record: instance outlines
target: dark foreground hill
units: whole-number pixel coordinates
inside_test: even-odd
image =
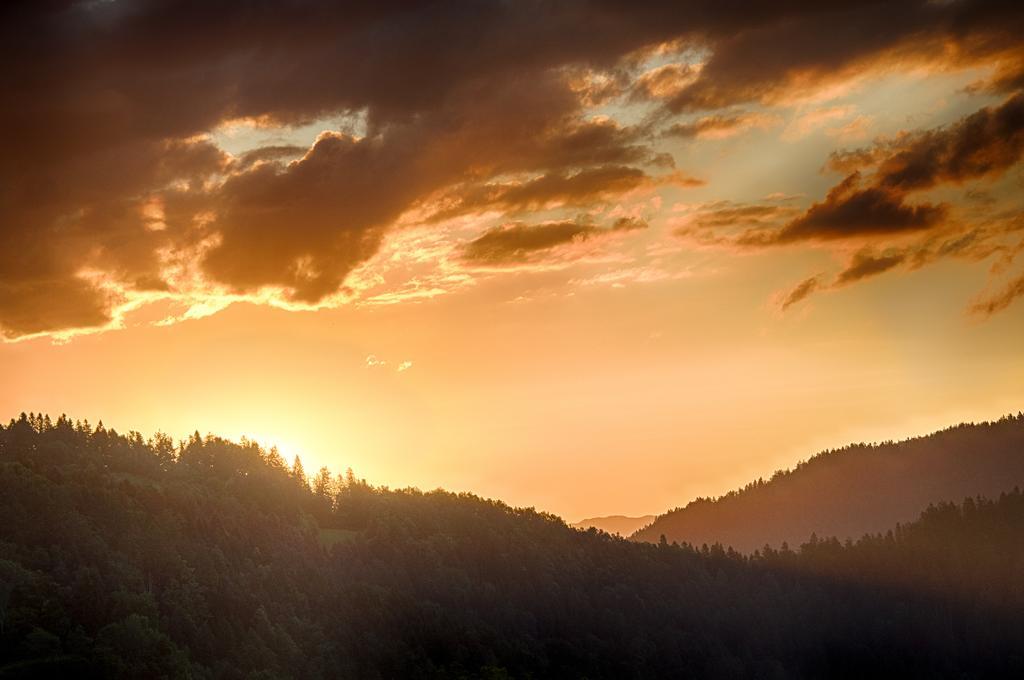
[[[176,448],[163,436],[150,441],[62,420],[27,418],[0,429],[0,678],[38,677],[193,678],[707,678],[1022,677],[1024,666],[1024,496],[1019,492],[930,509],[916,522],[845,546],[834,540],[813,540],[797,551],[770,551],[747,557],[723,549],[634,543],[599,532],[573,530],[556,517],[466,495],[375,489],[349,476],[340,483],[321,473],[309,483],[298,465],[289,471],[275,452],[196,435]]]
[[[768,544],[778,548],[784,541],[795,545],[812,535],[857,538],[915,518],[928,504],[979,495],[993,497],[1024,483],[1024,414],[990,423],[960,425],[923,437],[874,445],[859,444],[819,454],[789,470],[776,473],[769,481],[759,480],[717,499],[700,498],[665,514],[633,535],[633,539],[655,543],[663,534],[670,541],[687,542],[697,545],[719,543],[747,553]]]

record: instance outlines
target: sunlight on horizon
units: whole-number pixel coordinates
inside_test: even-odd
[[[228,6],[178,18],[178,6],[71,3],[31,13],[38,50],[25,58],[1,121],[11,141],[1,166],[5,246],[0,254],[0,415],[39,410],[138,431],[254,438],[313,469],[352,470],[377,485],[464,490],[567,517],[652,513],[732,489],[824,450],[858,441],[898,439],[1024,409],[1024,237],[1022,52],[1011,11],[957,3],[805,9],[793,6],[745,10],[565,6],[536,19],[518,5],[479,3],[470,13],[458,3],[352,13],[294,8],[283,17],[263,5],[240,22]],[[186,25],[197,34],[174,50]]]

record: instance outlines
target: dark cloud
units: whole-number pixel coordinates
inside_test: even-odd
[[[783,295],[778,306],[783,312],[793,305],[805,299],[821,287],[821,277],[818,275],[805,279]]]
[[[1024,295],[1024,274],[1012,280],[999,291],[990,296],[981,298],[971,305],[969,311],[974,314],[984,316],[990,316],[1009,307],[1013,302]]]
[[[903,140],[900,148],[880,161],[875,181],[878,185],[906,192],[930,188],[941,183],[957,183],[1002,172],[1019,161],[1024,153],[1024,94],[1017,94],[998,107],[983,108],[949,127],[909,136]]]
[[[890,250],[880,255],[866,248],[856,252],[846,265],[831,281],[827,280],[824,274],[817,274],[802,281],[779,297],[779,308],[782,312],[813,294],[838,288],[878,275],[907,263],[910,258],[909,251]]]
[[[908,264],[913,268],[918,268],[947,257],[963,258],[973,260],[982,260],[994,254],[1005,250],[1006,246],[1000,242],[999,237],[1004,235],[1003,229],[990,229],[975,228],[965,233],[955,233],[951,236],[930,239],[919,245],[907,254]]]
[[[88,269],[103,271],[106,277],[121,280],[127,288],[136,288],[136,282],[158,280],[159,252],[173,244],[170,233],[153,229],[152,221],[145,216],[145,205],[156,189],[177,182],[192,190],[224,167],[225,155],[206,141],[175,140],[163,142],[134,142],[82,156],[72,155],[35,172],[30,158],[26,160],[24,173],[9,168],[13,159],[0,160],[1,175],[9,181],[0,188],[0,224],[4,245],[0,250],[0,287],[5,293],[0,309],[0,326],[7,337],[56,330],[104,325],[111,319],[113,298],[100,290],[95,279],[82,278],[81,272]]]
[[[475,195],[471,191],[447,212],[457,214],[492,207],[513,211],[535,208],[549,201],[567,202],[627,191],[653,181],[644,170],[631,166],[603,165],[612,160],[657,163],[658,158],[636,143],[636,133],[606,122],[586,123],[575,120],[576,104],[556,77],[526,81],[517,80],[482,91],[475,85],[444,108],[390,126],[387,133],[359,138],[341,134],[324,134],[303,158],[286,166],[265,164],[229,178],[210,198],[217,217],[210,226],[222,239],[204,260],[205,270],[216,279],[244,292],[265,285],[283,286],[291,300],[313,303],[338,290],[349,272],[376,252],[384,230],[405,211],[448,187],[466,187],[475,177],[550,170],[535,180],[518,185],[487,185]]]
[[[61,277],[49,278],[39,276],[23,278],[16,283],[0,283],[0,316],[4,321],[2,332],[4,337],[11,338],[59,329],[86,328],[105,325],[111,321],[110,302],[102,291],[82,281]]]
[[[1017,93],[998,106],[983,108],[949,126],[915,133],[905,133],[894,138],[877,142],[872,147],[832,152],[827,165],[828,169],[846,174],[877,167],[874,184],[905,193],[928,189],[940,184],[961,184],[967,181],[1001,173],[1024,158],[1024,94]]]
[[[780,305],[783,310],[813,293],[835,289],[902,267],[913,270],[947,257],[976,261],[998,256],[991,268],[991,274],[1000,274],[1010,267],[1019,253],[1024,252],[1024,240],[1008,244],[1005,237],[1020,229],[1021,225],[1018,219],[982,228],[975,228],[966,233],[944,237],[938,236],[901,248],[889,248],[880,253],[867,246],[856,252],[830,282],[825,282],[821,274],[811,277],[815,282],[812,287],[806,280],[782,296],[783,303],[795,294],[795,299],[787,304]],[[1004,309],[1024,293],[1019,282],[1014,280],[1000,291],[987,297],[980,298],[967,310],[972,314],[988,316]]]
[[[499,201],[508,210],[549,199],[607,195],[653,181],[642,168],[608,163],[665,164],[638,140],[637,134],[610,123],[580,121],[578,101],[556,73],[530,78],[468,85],[443,105],[409,119],[390,122],[380,132],[358,139],[341,134],[327,135],[298,158],[294,147],[269,147],[247,154],[233,163],[207,141],[139,142],[69,157],[32,173],[15,174],[4,209],[14,238],[37,245],[9,250],[7,258],[0,257],[0,280],[21,283],[20,268],[35,271],[46,265],[60,277],[64,288],[77,288],[83,299],[97,292],[76,274],[83,268],[100,266],[124,285],[160,280],[158,251],[187,249],[212,238],[216,245],[199,261],[206,276],[240,293],[276,285],[293,301],[314,303],[339,290],[349,272],[376,252],[384,230],[406,209],[442,189],[485,176],[543,171],[540,181],[508,191]],[[163,199],[171,213],[160,233],[150,230],[141,209],[150,198]],[[39,309],[39,300],[26,295],[4,309],[23,304],[26,316]],[[64,327],[55,313],[39,316],[55,330]],[[204,180],[216,171],[227,179],[208,187]],[[12,311],[4,328],[25,326]],[[24,253],[36,252],[42,262],[32,263]],[[89,317],[104,323],[110,311]],[[39,238],[49,230],[54,236],[47,242]]]
[[[749,233],[740,242],[750,244],[787,243],[806,240],[833,240],[861,236],[893,235],[924,230],[938,225],[946,218],[947,206],[924,203],[913,205],[905,203],[903,194],[879,186],[859,187],[859,175],[855,173],[831,190],[824,201],[812,205],[805,214],[789,223],[780,231],[768,233],[762,232]]]
[[[886,272],[904,263],[908,257],[905,252],[894,252],[878,255],[868,250],[861,250],[856,253],[846,268],[839,273],[835,281],[835,285],[839,286],[848,284]]]
[[[313,302],[338,290],[351,268],[373,254],[388,223],[424,197],[450,185],[504,173],[527,172],[569,176],[592,167],[654,161],[642,140],[614,125],[583,122],[580,100],[558,70],[571,65],[611,66],[622,54],[673,35],[670,8],[627,11],[619,7],[551,5],[540,23],[526,6],[495,2],[345,4],[306,2],[281,4],[140,2],[5,3],[0,12],[0,55],[9,67],[0,74],[0,90],[7,105],[0,112],[6,150],[0,161],[0,218],[6,247],[0,257],[0,284],[18,294],[0,306],[0,324],[8,334],[105,323],[112,310],[95,285],[77,274],[96,266],[121,285],[153,289],[160,276],[159,252],[184,252],[208,241],[219,244],[201,260],[207,276],[238,291],[278,285],[295,300]],[[265,124],[299,124],[344,111],[364,115],[369,133],[364,140],[324,140],[308,152],[279,147],[256,150],[226,167],[218,150],[196,137],[226,120],[247,117]],[[141,210],[153,198],[163,198],[169,213],[160,232],[151,229]],[[44,311],[48,291],[61,291],[91,312],[61,314],[56,302]],[[210,167],[228,180],[206,183]],[[31,283],[44,271],[49,285]]]
[[[829,240],[856,237],[884,237],[928,230],[945,223],[949,213],[947,205],[910,201],[909,194],[944,184],[960,184],[967,181],[1001,174],[1020,161],[1024,153],[1024,95],[1016,93],[999,106],[983,108],[950,126],[901,136],[895,139],[882,141],[870,148],[831,154],[829,168],[852,172],[843,181],[831,190],[824,201],[812,205],[806,213],[776,231],[751,231],[741,239],[742,243],[753,245],[811,240]],[[875,167],[874,174],[864,180],[860,170]]]
[[[111,299],[89,270],[127,291],[171,288],[161,269],[163,256],[194,254],[209,282],[245,292],[274,285],[295,301],[315,302],[341,289],[350,270],[374,254],[385,231],[405,212],[458,187],[480,191],[502,211],[603,196],[655,180],[651,168],[667,168],[671,159],[651,151],[652,132],[589,119],[584,108],[597,93],[643,91],[682,112],[772,96],[797,80],[808,83],[894,53],[921,56],[940,43],[963,64],[1019,51],[1020,13],[1014,4],[972,1],[879,3],[751,2],[739,9],[720,2],[510,2],[491,1],[332,3],[313,0],[285,3],[155,1],[99,2],[81,1],[0,4],[0,89],[4,153],[0,158],[0,291],[0,325],[7,336],[107,323],[113,312]],[[268,147],[231,160],[203,135],[229,120],[248,118],[266,125],[297,125],[347,113],[365,120],[366,137],[326,136],[309,149]],[[630,89],[641,52],[670,41],[711,54],[703,69],[668,67]],[[610,85],[580,89],[571,81],[590,68],[609,74]],[[969,167],[1002,162],[992,157],[967,159]],[[153,204],[163,207],[160,221],[146,213]],[[1014,81],[1010,67],[999,82]],[[512,187],[509,178],[532,177]]]
[[[1021,159],[1020,142],[1014,138],[1020,134],[1021,97],[1017,94],[998,106],[985,108],[948,127],[904,135],[858,151],[832,155],[832,167],[878,169],[864,182],[857,169],[829,193],[828,197],[780,229],[750,229],[733,242],[759,246],[805,240],[829,240],[848,237],[883,243],[896,237],[920,235],[878,252],[870,246],[858,250],[828,286],[818,283],[811,289],[801,290],[800,300],[812,292],[845,286],[900,267],[916,269],[948,257],[976,261],[996,257],[990,268],[994,276],[1008,269],[1024,247],[1019,235],[1024,225],[1018,205],[1000,207],[1000,202],[984,189],[969,189],[955,219],[950,218],[948,206],[906,202],[914,192],[1001,174]],[[1024,293],[1020,280],[1014,280],[998,293],[977,300],[968,311],[986,317],[1004,309]]]
[[[558,222],[534,225],[522,224],[510,224],[489,230],[466,245],[463,251],[463,257],[467,262],[483,265],[504,265],[517,264],[531,261],[535,255],[565,245],[607,236],[617,232],[628,232],[647,228],[646,222],[633,218],[620,218],[609,227],[601,227],[591,224],[572,222]]]
[[[809,88],[889,61],[928,63],[941,67],[953,62],[966,65],[991,60],[1022,64],[1022,50],[1019,37],[1024,29],[1024,16],[1017,3],[984,1],[936,2],[920,0],[904,2],[790,3],[779,4],[774,12],[764,12],[760,4],[735,13],[744,15],[727,25],[709,25],[704,34],[711,56],[701,69],[700,76],[667,99],[667,106],[674,112],[719,108],[751,101],[777,101]],[[1012,89],[1013,77],[1006,77],[991,86]]]

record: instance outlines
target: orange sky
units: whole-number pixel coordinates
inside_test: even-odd
[[[764,307],[757,280],[774,275],[767,260],[699,282],[685,280],[512,303],[497,290],[478,290],[417,305],[297,313],[241,304],[208,318],[162,327],[139,324],[117,332],[85,336],[57,346],[42,339],[5,345],[0,354],[5,381],[0,410],[64,412],[122,429],[165,430],[181,438],[195,429],[236,437],[245,434],[302,456],[307,469],[323,464],[340,471],[349,466],[374,482],[465,490],[551,510],[572,519],[600,514],[658,512],[703,494],[720,493],[827,447],[864,439],[896,438],[968,419],[991,418],[1020,408],[1024,375],[1021,315],[1003,314],[978,325],[963,318],[956,293],[934,294],[964,275],[957,264],[840,294],[806,314],[780,317]],[[368,368],[370,354],[388,364]]]
[[[203,16],[129,15],[113,3],[39,12],[24,72],[7,80],[1,123],[13,141],[1,165],[0,252],[0,416],[38,410],[149,433],[244,435],[302,456],[306,467],[352,468],[373,483],[466,490],[566,516],[657,513],[701,495],[719,494],[826,448],[855,441],[896,438],[1024,409],[1024,205],[1024,59],[1017,18],[973,2],[910,3],[900,12],[869,6],[819,12],[750,6],[751,17],[694,15],[671,5],[614,15],[608,7],[561,8],[539,23],[507,6],[451,4],[417,10],[416,21],[383,6],[360,15],[248,16],[213,7]],[[179,51],[161,50],[170,27],[189,21],[196,28]]]

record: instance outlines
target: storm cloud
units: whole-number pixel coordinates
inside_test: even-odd
[[[756,122],[732,120],[724,109],[748,102],[777,101],[802,88],[865,69],[894,54],[911,63],[999,64],[997,76],[984,87],[1004,91],[1018,83],[1022,14],[1012,2],[816,3],[648,3],[588,2],[262,3],[141,1],[6,3],[0,9],[1,109],[5,148],[0,161],[0,333],[8,338],[111,324],[124,300],[134,295],[184,292],[199,279],[204,287],[244,294],[270,287],[295,304],[315,304],[343,290],[350,272],[373,256],[403,214],[429,204],[434,217],[488,210],[511,214],[608,199],[665,181],[693,187],[700,175],[655,148],[659,122],[629,125],[591,114],[594,101],[643,99],[666,114],[711,112],[675,135],[725,134]],[[903,203],[903,193],[930,181],[939,182],[998,172],[1020,158],[1019,98],[957,130],[962,143],[929,137],[878,165],[876,184],[835,194],[787,227],[789,241],[865,229],[864,215],[893,230],[928,229],[946,217],[942,205]],[[260,128],[294,128],[336,116],[360,120],[358,132],[335,129],[306,147],[275,143],[233,157],[215,142],[218,127],[235,120]],[[639,66],[654,49],[706,55],[701,65],[671,66],[654,75]],[[969,147],[1000,136],[1008,145],[973,154]],[[187,276],[168,273],[187,264],[195,268]]]

